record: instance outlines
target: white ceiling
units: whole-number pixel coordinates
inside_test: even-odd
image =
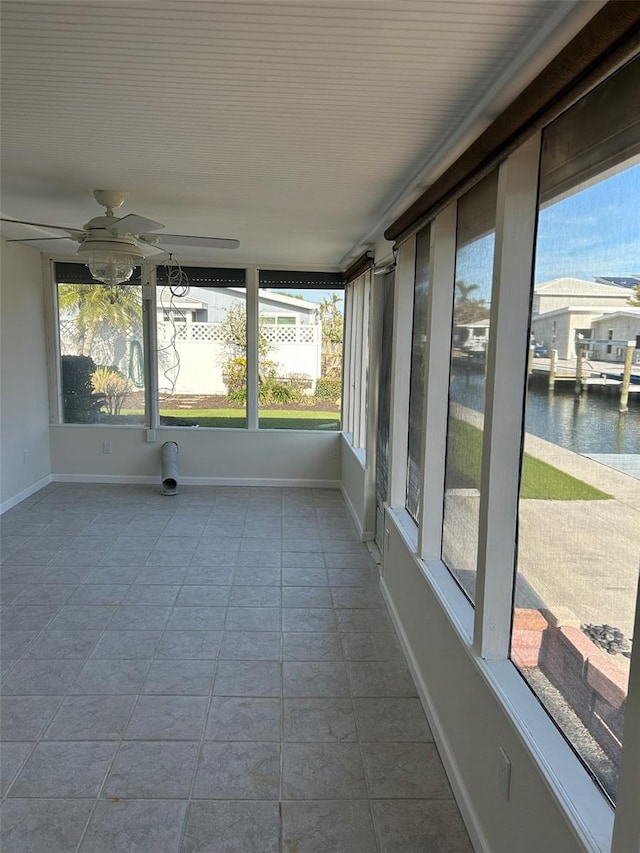
[[[130,195],[120,214],[133,212],[164,222],[167,232],[239,238],[241,245],[237,251],[175,252],[179,261],[341,268],[392,220],[547,62],[603,3],[562,0],[439,0],[355,0],[256,2],[192,2],[188,0],[2,2],[1,140],[2,144],[0,208],[3,216],[78,227],[100,211],[91,195],[92,188],[127,189]],[[54,254],[73,253],[78,246],[68,241],[35,244]],[[5,236],[40,236],[44,231],[2,225]]]

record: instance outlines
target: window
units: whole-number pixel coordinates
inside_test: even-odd
[[[63,423],[97,423],[102,424],[145,423],[145,410],[142,305],[141,285],[134,284],[110,286],[95,282],[81,264],[56,264],[62,391]]]
[[[482,452],[486,360],[490,328],[489,320],[493,263],[497,190],[497,171],[493,171],[463,196],[458,204],[455,277],[447,433],[442,558],[472,602],[475,598],[475,580],[477,564],[478,522]]]
[[[526,399],[524,450],[520,485],[518,553],[511,647],[512,661],[609,797],[615,802],[631,650],[640,547],[640,483],[627,465],[640,450],[639,400],[630,396],[628,414],[621,414],[617,397],[600,393],[598,365],[584,361],[583,381],[593,386],[576,398],[575,380],[556,381],[554,394],[530,381]],[[600,275],[625,275],[637,262],[637,222],[628,213],[635,208],[640,190],[640,145],[637,134],[628,132],[636,118],[634,103],[640,88],[640,62],[635,60],[548,126],[543,136],[535,276],[536,284],[565,276],[578,281],[573,286],[593,295],[592,282]],[[616,348],[615,359],[622,359],[622,351]]]
[[[261,271],[258,312],[258,393],[259,427],[269,429],[303,429],[336,430],[340,428],[340,414],[342,371],[342,352],[344,317],[344,289],[291,286],[267,287],[262,283],[266,273]]]
[[[184,268],[186,278],[181,282],[169,280],[163,268],[158,268],[157,304],[157,327],[158,399],[161,425],[191,427],[246,428],[246,298],[244,270]],[[214,286],[208,282],[225,283],[227,286]]]
[[[345,314],[346,322],[344,335],[343,378],[344,395],[343,400],[343,430],[355,448],[362,449],[366,448],[367,410],[367,392],[368,388],[371,282],[371,272],[367,271],[357,278],[349,282],[345,291]]]
[[[417,523],[420,499],[422,456],[422,436],[424,401],[426,332],[427,326],[427,307],[429,284],[430,227],[426,227],[417,235],[416,246],[415,286],[414,291],[411,364],[410,387],[406,509]]]

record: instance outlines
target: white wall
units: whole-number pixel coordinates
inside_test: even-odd
[[[243,481],[248,483],[338,487],[340,478],[340,432],[324,433],[308,431],[268,430],[253,431],[197,428],[160,428],[156,431],[157,443],[146,443],[146,429],[138,427],[87,425],[51,426],[51,465],[54,479],[65,480],[127,482],[159,482],[161,445],[165,441],[176,441],[179,446],[179,483],[218,483]],[[111,454],[103,453],[104,442],[111,444]]]
[[[354,449],[352,444],[345,435],[342,435],[341,454],[341,485],[343,496],[349,508],[358,532],[363,541],[373,539],[375,528],[375,505],[374,496],[369,494],[370,489],[368,484],[369,480],[364,451]]]
[[[163,351],[159,362],[159,387],[161,391],[170,390],[177,394],[226,395],[228,390],[222,376],[230,355],[221,341],[176,339],[174,347],[169,344],[171,332],[165,323],[159,329],[163,333],[158,342]],[[274,344],[265,359],[277,363],[277,373],[281,377],[291,373],[306,374],[309,378],[311,388],[315,389],[315,381],[320,377],[320,346],[318,333],[318,343],[294,343]],[[193,330],[205,329],[211,324],[187,323],[186,334],[193,334]],[[179,372],[170,367],[179,360]],[[297,327],[283,327],[295,331]],[[170,402],[163,406],[171,409]],[[321,327],[311,327],[319,331]]]
[[[50,474],[48,391],[46,365],[41,256],[39,251],[17,244],[8,243],[2,240],[0,294],[0,357],[1,379],[0,422],[1,451],[0,460],[0,507],[4,510],[25,497]]]

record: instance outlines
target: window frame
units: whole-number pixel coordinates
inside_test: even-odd
[[[425,403],[423,419],[423,478],[417,545],[410,529],[415,525],[402,500],[392,493],[388,513],[421,573],[453,625],[464,648],[501,705],[584,849],[601,853],[625,853],[640,846],[640,811],[637,807],[637,791],[640,787],[640,653],[632,657],[616,809],[612,806],[509,658],[510,649],[523,413],[526,392],[527,348],[521,342],[528,340],[537,216],[541,131],[535,132],[500,163],[490,344],[488,355],[481,497],[481,521],[475,610],[440,559],[449,366],[441,353],[450,347],[454,276],[457,197],[432,218],[431,283],[426,352]],[[392,452],[390,477],[407,471]],[[400,245],[399,279],[405,275],[410,264]],[[640,637],[640,586],[635,609],[635,635]],[[392,381],[401,388],[403,379],[396,374],[401,365],[395,363]]]

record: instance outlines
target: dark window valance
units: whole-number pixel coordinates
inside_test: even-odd
[[[279,288],[294,288],[302,290],[309,289],[344,289],[344,281],[340,272],[332,272],[259,270],[259,283],[260,287]]]
[[[182,270],[187,277],[189,286],[212,287],[245,286],[245,270],[241,268],[233,268],[195,267],[183,266]],[[80,284],[100,284],[92,276],[87,266],[81,262],[55,262],[55,275],[57,283]],[[168,273],[166,267],[159,265],[156,272],[158,286],[166,285],[168,281]],[[126,284],[135,285],[141,285],[141,267],[137,266],[134,270],[132,277]]]
[[[196,287],[226,287],[231,286],[242,287],[246,284],[245,269],[237,268],[194,267],[182,265],[182,271],[187,277],[189,285]],[[168,283],[167,267],[158,266],[156,275],[157,285],[164,285]]]

